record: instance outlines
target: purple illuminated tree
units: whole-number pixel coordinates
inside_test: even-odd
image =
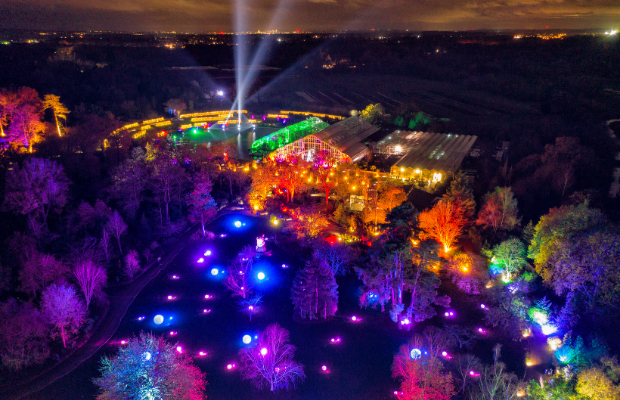
[[[123,255],[120,239],[121,235],[125,233],[128,227],[124,221],[122,217],[116,209],[110,216],[106,225],[105,229],[109,231],[109,233],[117,239],[120,254]]]
[[[87,308],[71,286],[65,283],[51,285],[44,290],[42,295],[41,310],[45,319],[53,326],[52,333],[52,338],[61,336],[65,349],[67,341],[78,332],[86,320],[87,314]]]
[[[73,271],[74,277],[84,296],[87,309],[92,299],[103,295],[102,290],[107,281],[107,274],[104,268],[97,265],[91,260],[83,260],[78,262]]]
[[[147,333],[141,332],[138,338],[130,339],[127,344],[120,348],[117,355],[110,357],[104,356],[101,361],[100,371],[102,376],[92,380],[99,388],[98,400],[127,399],[164,399],[187,400],[200,400],[205,398],[204,392],[206,383],[204,374],[193,363],[190,357],[177,351],[174,345],[159,337]]]
[[[69,268],[63,263],[59,261],[52,255],[39,253],[36,249],[33,253],[29,253],[24,254],[25,260],[19,272],[19,277],[22,290],[30,294],[34,297],[41,290],[53,282],[68,276],[70,272]]]
[[[245,300],[247,298],[252,294],[252,285],[250,279],[250,272],[254,259],[256,255],[256,251],[254,247],[246,245],[228,268],[228,273],[225,282],[226,288],[230,290],[233,297],[238,296]]]
[[[193,177],[193,189],[186,197],[188,205],[189,220],[194,223],[199,222],[201,223],[203,238],[206,234],[205,225],[213,219],[217,213],[217,206],[214,200],[210,194],[212,189],[212,184],[207,171],[200,171]]]
[[[313,259],[298,273],[293,284],[291,296],[295,311],[302,318],[308,318],[311,320],[320,316],[325,319],[329,316],[334,316],[337,310],[338,296],[338,286],[335,280],[334,273],[324,261]]]
[[[63,167],[55,162],[45,159],[33,158],[24,162],[22,166],[8,172],[6,178],[6,193],[3,209],[14,213],[28,216],[31,229],[39,219],[47,229],[47,219],[50,212],[60,212],[67,202],[70,182],[66,176]]]
[[[39,311],[30,303],[19,304],[15,299],[10,299],[8,302],[0,304],[0,357],[2,360],[2,365],[10,370],[18,370],[31,365],[42,363],[49,355],[49,350],[47,337],[49,331]]]
[[[125,257],[125,261],[123,271],[126,276],[131,279],[141,270],[140,264],[139,255],[136,250],[130,250]]]
[[[324,260],[331,269],[335,275],[344,275],[348,266],[359,256],[359,252],[352,247],[338,242],[332,245],[326,244],[322,244],[317,247],[313,253],[313,257],[320,260]]]
[[[150,187],[159,203],[164,205],[166,221],[170,222],[169,208],[172,201],[180,196],[184,185],[187,180],[185,171],[171,160],[159,158],[153,161],[151,167],[151,172]]]
[[[269,387],[272,392],[290,387],[302,382],[305,378],[303,366],[293,360],[296,348],[289,343],[289,332],[275,323],[267,327],[265,331],[260,333],[256,346],[242,349],[240,355],[242,366],[241,372],[243,378],[251,381],[255,387],[260,388]]]

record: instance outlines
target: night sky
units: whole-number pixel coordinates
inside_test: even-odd
[[[362,0],[208,0],[0,0],[0,28],[19,28],[49,30],[59,29],[70,30],[170,31],[199,33],[203,32],[277,29],[281,31],[336,31],[342,29],[387,29],[437,30],[502,29],[542,29],[546,27],[562,29],[599,28],[607,29],[620,26],[620,1],[615,0]],[[245,16],[245,21],[242,25],[236,16]]]

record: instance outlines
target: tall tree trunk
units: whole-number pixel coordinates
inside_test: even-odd
[[[61,334],[63,341],[63,347],[66,348],[66,339],[64,330],[64,326],[65,325],[61,326]]]
[[[122,250],[120,239],[120,234],[118,235],[116,235],[117,240],[120,254],[123,255]]]
[[[53,110],[54,115],[57,128],[57,130],[59,137],[62,137],[57,116],[56,112],[57,111]]]

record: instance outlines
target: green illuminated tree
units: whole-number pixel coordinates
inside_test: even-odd
[[[492,251],[494,262],[498,265],[503,267],[503,279],[506,281],[510,281],[514,275],[518,273],[527,263],[526,258],[526,252],[524,244],[518,238],[511,238],[513,239],[506,240],[494,247]]]

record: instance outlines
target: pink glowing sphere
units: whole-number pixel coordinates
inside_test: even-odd
[[[178,333],[175,331],[170,331],[169,335],[172,336],[174,336]]]
[[[203,297],[206,299],[210,299],[212,296],[208,294],[207,294]]]
[[[233,364],[228,364],[226,368],[229,370],[231,370],[236,366]]]
[[[207,354],[208,353],[204,351],[200,351],[199,354],[199,356],[206,356]]]
[[[124,340],[121,340],[120,344],[121,342],[121,345],[124,345],[128,342]]]
[[[266,355],[268,351],[267,348],[263,348],[260,350],[260,354],[263,356],[265,356]]]
[[[324,365],[321,367],[322,371],[325,371],[323,372],[327,371],[327,367],[328,366]]]
[[[203,313],[205,314],[210,312],[212,310],[208,309],[203,309]]]
[[[447,357],[448,355],[449,354],[445,351],[444,351],[441,353],[443,357]]]
[[[177,352],[182,353],[182,348],[181,346],[177,346],[176,348]]]
[[[355,322],[360,320],[358,317],[354,316],[353,317],[352,315],[351,320]]]

